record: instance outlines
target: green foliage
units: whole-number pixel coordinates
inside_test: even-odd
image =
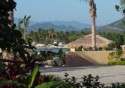
[[[125,0],[120,0],[120,5],[115,5],[115,7],[116,11],[120,12],[123,16],[124,18],[125,16]],[[122,24],[124,27],[125,25],[125,21],[123,19]]]
[[[83,47],[84,46],[79,46],[81,47],[75,48],[75,51],[82,51]]]
[[[34,82],[34,81],[39,69],[40,68],[36,65],[31,74],[31,75],[29,83],[28,88],[31,88]]]
[[[118,12],[120,9],[121,8],[117,5],[115,5],[115,8]]]
[[[59,42],[68,43],[77,39],[85,35],[90,33],[91,32],[87,30],[83,30],[79,32],[75,31],[68,32],[60,31],[56,31],[53,29],[47,29],[49,30],[41,29],[37,30],[39,31],[33,32],[33,31],[29,33],[29,37],[34,41],[38,42],[39,43],[49,44],[53,42],[55,40],[57,40]]]
[[[18,79],[26,79],[28,78],[26,73],[27,73],[31,70],[32,70],[35,64],[35,62],[31,57],[29,53],[26,49],[32,49],[35,47],[32,47],[28,39],[28,47],[25,41],[22,37],[22,35],[20,31],[19,30],[15,30],[15,24],[10,26],[13,26],[11,27],[9,26],[12,22],[13,24],[12,20],[7,19],[9,18],[9,16],[13,17],[7,12],[9,11],[13,12],[13,10],[16,6],[16,2],[13,0],[0,0],[0,47],[4,53],[4,51],[7,51],[8,56],[12,55],[10,54],[12,53],[14,57],[10,60],[7,59],[11,59],[7,57],[6,59],[0,59],[1,60],[0,71],[0,83],[1,85],[5,84],[6,87],[2,86],[0,87],[3,88],[10,88],[10,87],[13,88],[18,88],[18,84],[22,83],[21,87],[26,80],[23,80],[24,82],[21,82],[23,81]],[[34,77],[33,75],[30,85],[31,87],[33,82]],[[19,58],[17,61],[16,57],[19,56]],[[11,85],[9,86],[6,85]]]
[[[22,87],[26,87],[26,85],[18,82],[19,81],[7,80],[2,80],[4,81],[0,81],[0,88],[1,86],[10,85],[15,85],[19,87],[21,86]]]
[[[61,85],[65,83],[60,81],[57,81],[53,82],[46,82],[39,85],[34,88],[59,88],[60,84]]]
[[[123,32],[118,33],[120,32],[103,32],[99,34],[101,35],[101,36],[113,41],[111,45],[110,43],[108,49],[112,49],[111,50],[114,48],[121,49],[121,45],[125,44],[125,33]]]
[[[121,59],[121,56],[123,52],[121,49],[117,49],[117,50],[110,53],[109,54],[109,59],[108,57],[109,61],[109,65],[111,63],[125,63],[123,62],[118,62],[121,61],[122,57]]]
[[[110,53],[109,56],[109,60],[108,64],[111,65],[125,65],[125,62],[123,58],[121,58],[121,56],[123,52],[121,49],[119,49],[115,51]]]
[[[82,82],[83,86],[90,88],[99,88],[97,87],[101,88],[105,86],[99,82],[99,76],[93,77],[90,73],[88,76],[84,76],[82,79],[84,80]]]
[[[125,88],[125,83],[112,83],[112,88]]]
[[[65,75],[66,78],[64,80],[60,81],[54,81],[46,82],[36,86],[35,88],[125,88],[125,84],[123,83],[112,83],[110,87],[109,86],[105,86],[105,85],[100,83],[99,80],[99,76],[94,77],[90,74],[86,76],[83,76],[82,78],[83,80],[79,82],[76,82],[76,78],[74,77],[69,78],[67,72]]]
[[[79,82],[77,83],[76,78],[75,77],[71,77],[71,78],[68,77],[69,74],[65,73],[65,79],[64,79],[66,83],[69,83],[67,85],[69,84],[69,85],[72,85],[72,87],[69,87],[69,88],[104,88],[104,84],[102,84],[99,82],[99,76],[93,77],[90,73],[89,75],[81,77],[82,78],[82,81]],[[65,87],[64,87],[65,88]],[[67,88],[68,88],[68,87]]]
[[[118,49],[117,48],[116,53],[118,56],[119,58],[123,53],[122,49]]]
[[[13,84],[18,84],[18,82],[17,81],[7,80],[2,80],[4,81],[0,81],[0,85],[1,85],[4,86],[2,85]]]
[[[119,12],[124,16],[125,16],[125,1],[124,0],[120,0],[120,7],[119,5],[115,5],[115,9]]]
[[[23,19],[24,21],[23,20],[25,28],[27,27],[29,23],[29,19],[32,17],[30,16],[27,17],[26,14]]]
[[[107,63],[109,64],[107,65],[125,65],[125,61],[111,61]]]

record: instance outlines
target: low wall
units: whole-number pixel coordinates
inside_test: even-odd
[[[123,53],[121,57],[124,58],[125,58],[125,51],[123,51]]]
[[[65,65],[68,66],[83,66],[94,65],[94,64],[85,59],[79,55],[78,55],[74,52],[67,52],[65,55]]]
[[[86,51],[84,52],[76,52],[78,55],[83,56],[81,55],[85,56],[84,55],[88,56],[89,59],[95,61],[96,63],[103,64],[107,64],[108,62],[109,53],[113,52],[111,51]]]
[[[104,65],[108,63],[108,59],[109,53],[113,52],[111,51],[78,51],[74,52],[66,52],[65,56],[66,54],[65,58],[66,64],[68,66],[77,66],[92,65]]]

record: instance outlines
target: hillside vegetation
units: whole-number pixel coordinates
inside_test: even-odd
[[[118,32],[125,31],[125,21],[124,23],[125,19],[125,18],[123,18],[119,20],[105,26],[99,27],[97,27],[97,32]]]

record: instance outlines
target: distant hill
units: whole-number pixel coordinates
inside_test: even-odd
[[[58,21],[44,22],[46,21],[42,22],[39,22],[39,23],[31,21],[30,22],[28,29],[29,33],[31,31],[37,31],[39,28],[44,29],[48,29],[53,28],[57,31],[70,31],[74,30],[75,31],[79,31],[85,28],[89,28],[90,30],[91,26],[90,24],[86,24],[75,21]],[[97,32],[105,32],[103,31],[108,32],[116,32],[125,31],[125,24],[124,26],[122,21],[125,21],[125,18],[123,18],[107,25],[99,27],[96,27]],[[16,24],[18,24],[18,18],[16,18],[14,19]]]
[[[70,31],[74,30],[75,31],[79,31],[83,29],[84,28],[89,28],[90,30],[91,26],[90,24],[86,24],[75,21],[53,21],[51,22],[44,22],[36,23],[30,26],[29,26],[28,30],[31,31],[36,31],[40,28],[47,29],[53,28],[58,31]],[[97,32],[105,32],[103,31],[108,32],[118,32],[125,31],[125,25],[123,25],[123,21],[125,21],[125,18],[123,18],[107,25],[99,27],[96,28]]]
[[[97,32],[104,32],[102,31],[109,32],[116,32],[125,31],[125,23],[123,26],[123,21],[125,21],[125,18],[123,18],[119,20],[105,26],[99,27],[97,27]]]
[[[53,21],[52,23],[56,25],[60,25],[71,26],[75,28],[81,29],[86,28],[90,28],[92,26],[89,24],[82,23],[75,21]]]
[[[88,24],[84,24],[79,22],[73,21],[54,21],[52,22],[42,22],[34,24],[28,27],[28,30],[31,31],[37,31],[39,28],[44,29],[48,29],[53,28],[58,31],[73,31],[71,30],[77,31],[82,30],[84,28],[88,28],[92,27]]]

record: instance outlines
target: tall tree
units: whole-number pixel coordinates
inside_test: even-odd
[[[96,28],[95,27],[96,23],[95,18],[96,20],[96,5],[94,1],[95,0],[85,0],[83,1],[88,1],[89,3],[90,8],[90,12],[92,23],[92,49],[95,50],[96,50]]]
[[[24,41],[26,39],[27,33],[27,28],[29,24],[29,18],[30,20],[31,16],[26,17],[28,16],[24,16],[24,20],[23,18],[24,22],[24,28],[25,26],[24,30],[24,34],[23,32],[24,36]]]
[[[14,53],[12,54],[17,53],[18,53],[22,59],[28,63],[30,59],[29,53],[25,50],[25,44],[26,46],[24,39],[22,39],[22,33],[21,35],[20,31],[16,30],[13,29],[15,29],[14,25],[12,26],[8,26],[12,23],[14,22],[8,18],[10,17],[8,16],[13,16],[9,14],[8,11],[12,11],[14,10],[16,6],[16,2],[13,0],[0,0],[0,49],[1,47],[2,51],[6,51],[8,52],[8,56],[7,59],[9,59],[12,57],[10,57],[12,52]],[[15,58],[15,57],[13,58],[14,60]],[[28,45],[31,46],[30,44]],[[29,47],[31,48],[33,47]]]
[[[53,42],[55,36],[56,38],[57,34],[53,28],[49,29],[48,32],[49,38],[51,38],[51,42]]]
[[[0,0],[0,44],[1,42],[0,47],[2,49],[3,53],[4,54],[4,50],[5,52],[6,50],[11,51],[9,52],[7,57],[7,52],[5,56],[7,60],[8,59],[14,59],[15,58],[14,55],[11,55],[15,53],[11,52],[12,51],[13,51],[13,50],[12,46],[13,47],[12,43],[15,44],[14,39],[14,35],[13,34],[15,33],[14,28],[15,28],[13,16],[13,10],[16,6],[16,2],[13,0]],[[4,55],[3,54],[3,57],[4,57]],[[9,57],[10,56],[12,57]]]

